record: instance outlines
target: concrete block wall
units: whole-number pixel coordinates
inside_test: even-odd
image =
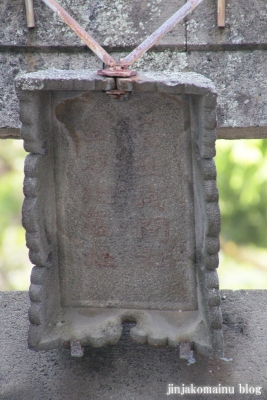
[[[219,93],[218,104],[218,138],[262,138],[267,136],[267,95],[264,89],[267,71],[267,35],[266,31],[267,9],[265,0],[241,1],[226,0],[226,28],[217,28],[216,0],[204,0],[183,23],[178,25],[149,52],[140,59],[133,67],[138,70],[175,71],[191,71],[200,73],[213,80]],[[61,69],[100,68],[101,63],[71,30],[41,1],[34,3],[36,28],[31,30],[27,29],[24,2],[17,0],[12,1],[2,0],[0,7],[0,137],[19,137],[20,122],[18,116],[18,105],[13,83],[15,76],[22,72],[31,72],[42,69],[53,68]],[[184,4],[185,0],[152,0],[148,2],[115,0],[59,0],[60,4],[114,56],[127,53],[136,46],[179,8]]]

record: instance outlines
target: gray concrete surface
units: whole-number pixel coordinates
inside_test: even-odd
[[[0,369],[0,400],[106,400],[110,399],[123,400],[161,400],[169,398],[182,398],[190,400],[201,399],[222,399],[251,400],[258,398],[265,400],[267,396],[266,354],[267,344],[266,328],[267,310],[267,291],[222,291],[223,324],[225,344],[225,359],[214,360],[195,354],[196,363],[187,366],[187,361],[179,359],[178,349],[166,348],[155,349],[148,346],[135,344],[129,337],[130,324],[125,324],[124,334],[118,344],[100,349],[87,348],[82,359],[71,358],[69,350],[56,350],[45,352],[35,352],[27,348],[28,315],[29,301],[27,292],[0,292],[0,336],[1,340],[0,349],[1,358]],[[235,395],[178,395],[166,396],[167,386],[170,382],[177,386],[193,384],[197,386],[229,386],[235,389]],[[239,394],[239,383],[243,386],[247,384],[251,387],[262,387],[260,396]]]
[[[217,29],[217,1],[211,0],[204,0],[199,6],[195,12],[188,17],[187,30],[187,50],[210,49],[224,50],[227,49],[247,49],[266,48],[267,40],[266,22],[267,18],[267,12],[266,1],[262,0],[237,0],[239,1],[230,0],[226,1],[226,24],[225,28]]]
[[[226,5],[226,27],[222,29],[217,29],[217,1],[211,0],[204,0],[187,18],[188,22],[179,23],[157,46],[163,48],[167,46],[182,50],[198,50],[199,46],[216,49],[222,49],[226,46],[238,48],[251,47],[267,48],[267,36],[266,27],[267,9],[265,0],[254,0],[250,1],[244,0],[227,0]],[[152,0],[145,2],[137,0],[57,0],[86,30],[90,31],[101,44],[110,48],[129,48],[135,46],[164,22],[185,3],[185,0]],[[41,47],[71,47],[80,48],[85,47],[80,39],[41,1],[35,2],[34,6],[36,23],[36,28],[29,32],[26,25],[25,9],[24,2],[17,0],[2,0],[0,6],[0,47],[18,46]]]
[[[42,69],[46,69],[53,68],[67,70],[73,70],[85,68],[96,69],[101,68],[101,62],[88,51],[86,54],[72,53],[63,54],[61,53],[45,53],[38,51],[31,53],[0,53],[0,128],[0,138],[2,129],[4,135],[9,132],[14,135],[19,132],[20,123],[19,119],[18,100],[15,91],[14,80],[17,75],[23,71],[33,72]],[[11,127],[14,131],[9,131]]]
[[[258,51],[244,51],[206,52],[192,52],[188,57],[188,70],[200,73],[208,77],[213,81],[218,92],[218,125],[220,128],[229,127],[233,128],[267,126],[267,94],[265,89],[265,85],[267,73],[267,51]]]

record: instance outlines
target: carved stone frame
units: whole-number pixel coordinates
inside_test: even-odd
[[[30,292],[31,306],[29,312],[30,325],[29,336],[29,347],[38,350],[46,350],[65,345],[72,340],[79,340],[82,345],[91,345],[97,347],[108,344],[114,344],[119,340],[121,333],[121,325],[124,320],[134,320],[137,324],[131,331],[131,337],[140,343],[148,343],[155,346],[166,345],[176,346],[185,341],[192,343],[194,348],[204,354],[219,357],[223,356],[222,319],[220,305],[219,285],[217,276],[220,224],[220,214],[218,204],[218,193],[216,185],[216,169],[214,164],[216,132],[216,91],[211,81],[195,73],[148,73],[135,77],[118,79],[102,77],[91,71],[63,71],[49,70],[20,76],[16,80],[16,88],[20,103],[20,117],[22,124],[21,135],[25,144],[25,150],[31,153],[26,157],[25,170],[23,216],[23,225],[26,230],[26,239],[31,262],[35,265],[32,270]],[[126,91],[143,93],[148,92],[188,95],[190,100],[192,146],[194,155],[193,163],[195,218],[196,266],[198,298],[198,322],[189,324],[175,339],[170,337],[164,338],[157,336],[157,332],[147,333],[139,314],[123,310],[116,310],[107,316],[107,325],[112,321],[114,327],[113,331],[101,336],[98,332],[94,333],[94,326],[90,326],[91,333],[82,334],[83,329],[77,320],[78,329],[74,328],[77,316],[73,310],[67,310],[63,317],[72,321],[73,329],[63,330],[65,322],[60,317],[61,313],[59,283],[59,273],[54,249],[57,245],[54,167],[51,119],[51,93],[55,91],[69,92],[70,97],[78,93],[89,91],[107,91],[115,88]],[[178,310],[171,312],[174,325],[179,315]],[[138,331],[138,323],[143,328]]]

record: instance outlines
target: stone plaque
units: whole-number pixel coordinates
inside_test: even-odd
[[[131,329],[131,336],[136,341],[157,346],[168,345],[195,348],[203,353],[217,356],[222,354],[221,314],[217,275],[220,221],[215,166],[213,160],[215,153],[216,95],[212,82],[196,74],[165,74],[151,73],[130,78],[103,78],[90,71],[61,71],[51,70],[20,76],[16,82],[20,103],[23,138],[28,155],[25,164],[23,219],[30,259],[34,265],[31,278],[30,296],[31,300],[29,346],[38,350],[48,349],[75,342],[96,347],[115,343],[120,339],[123,321],[133,321],[137,324]],[[106,94],[116,88],[126,94],[120,97]]]

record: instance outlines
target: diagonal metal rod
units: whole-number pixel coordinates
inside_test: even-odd
[[[94,40],[92,36],[85,31],[62,7],[58,4],[56,0],[42,0],[45,4],[57,14],[87,45],[105,64],[111,67],[118,63]]]
[[[194,10],[196,6],[204,0],[190,0],[171,17],[160,27],[146,39],[134,50],[126,57],[120,61],[115,60],[94,40],[92,36],[85,31],[57,2],[56,0],[41,0],[50,8],[68,25],[107,66],[117,71],[118,68],[125,69],[132,64],[156,43],[179,22],[185,18],[190,12]]]
[[[190,0],[182,7],[171,17],[153,33],[139,45],[136,49],[131,52],[128,56],[121,60],[121,65],[129,66],[135,62],[139,58],[156,43],[179,22],[184,18],[192,11],[193,11],[195,7],[204,0]]]

